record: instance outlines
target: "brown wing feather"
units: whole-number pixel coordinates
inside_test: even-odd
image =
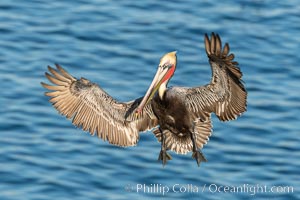
[[[212,76],[211,83],[205,86],[190,88],[187,89],[187,102],[188,106],[195,115],[199,117],[203,116],[203,113],[215,112],[219,119],[223,121],[232,120],[234,119],[242,113],[246,111],[247,102],[247,92],[241,79],[242,77],[242,73],[238,67],[238,63],[234,61],[234,54],[229,54],[230,49],[228,43],[224,44],[223,51],[220,36],[213,33],[212,32],[211,39],[205,34],[205,45],[206,51],[212,70]]]
[[[113,144],[121,146],[131,146],[136,144],[139,138],[139,132],[147,130],[157,126],[157,120],[151,109],[150,105],[145,107],[145,112],[138,116],[135,116],[133,111],[134,103],[139,101],[140,99],[126,103],[120,103],[115,100],[97,85],[84,78],[77,80],[58,65],[56,65],[57,69],[49,67],[48,68],[52,75],[46,72],[46,77],[55,85],[49,85],[44,83],[40,83],[47,89],[52,91],[50,92],[46,92],[45,95],[51,97],[50,101],[57,110],[68,118],[73,118],[72,122],[75,126],[80,127],[85,131],[89,131],[93,135],[96,133],[99,137]],[[125,115],[127,115],[128,120],[125,120]]]

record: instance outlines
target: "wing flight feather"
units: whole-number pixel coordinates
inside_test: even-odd
[[[218,34],[216,35],[212,32],[211,39],[205,34],[205,48],[212,70],[212,78],[210,84],[203,86],[191,88],[187,88],[186,94],[187,104],[190,109],[196,116],[201,118],[211,112],[215,112],[219,119],[223,121],[232,120],[241,114],[246,111],[247,103],[247,92],[243,84],[242,77],[242,73],[238,67],[238,63],[234,61],[234,54],[229,54],[230,50],[228,42],[226,43],[222,50],[222,45],[221,40]]]
[[[91,135],[97,134],[98,137],[108,141],[110,143],[120,146],[131,146],[136,144],[139,138],[139,132],[148,130],[156,126],[157,126],[157,119],[153,113],[151,106],[147,105],[144,112],[138,116],[135,116],[133,111],[140,102],[141,98],[126,103],[118,102],[97,85],[84,78],[76,79],[60,66],[56,65],[57,70],[49,66],[48,69],[50,73],[46,72],[45,75],[48,79],[48,80],[55,85],[50,85],[45,83],[41,83],[43,87],[51,91],[45,93],[46,96],[51,97],[50,101],[57,110],[63,115],[72,120],[72,122],[75,126],[80,127],[85,131],[89,131]]]

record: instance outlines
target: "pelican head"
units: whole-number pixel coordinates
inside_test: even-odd
[[[168,81],[170,80],[174,73],[176,68],[177,57],[176,56],[177,51],[173,51],[166,54],[160,59],[160,62],[156,73],[151,84],[136,111],[137,115],[138,114],[143,110],[144,106],[148,104],[153,97],[157,90],[158,90],[159,96],[162,100],[164,94],[166,90]]]

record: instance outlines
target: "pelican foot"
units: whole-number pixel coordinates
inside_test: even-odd
[[[192,155],[192,158],[195,159],[198,165],[199,168],[201,162],[204,161],[202,162],[207,162],[207,161],[203,153],[199,151],[194,151]]]
[[[168,151],[162,150],[161,150],[159,154],[158,160],[161,161],[162,161],[163,166],[165,166],[167,162],[167,160],[171,160],[172,158],[170,154],[168,153],[166,152]]]

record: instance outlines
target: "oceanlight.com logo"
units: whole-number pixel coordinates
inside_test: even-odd
[[[259,193],[293,193],[294,191],[293,186],[270,186],[262,184],[257,184],[253,185],[249,184],[244,184],[236,186],[230,185],[220,185],[212,183],[212,184],[197,185],[193,184],[180,184],[166,185],[154,183],[155,184],[142,184],[138,183],[136,184],[129,184],[125,186],[125,191],[130,192],[141,194],[159,194],[163,196],[167,195],[169,193],[192,193],[194,194],[207,192],[210,193],[242,193],[251,195],[255,195]]]

